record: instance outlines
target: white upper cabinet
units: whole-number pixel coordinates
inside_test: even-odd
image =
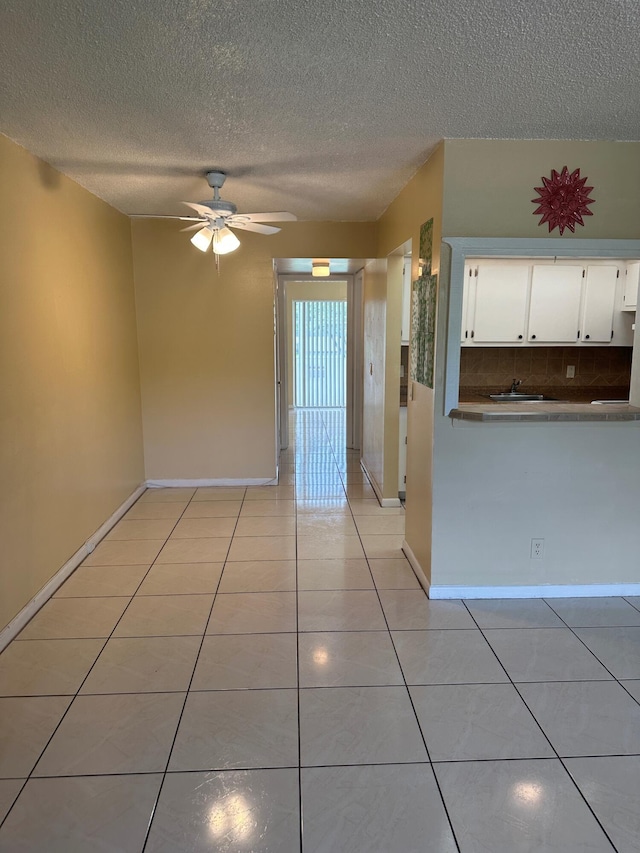
[[[586,273],[583,314],[581,321],[580,340],[595,342],[610,342],[613,337],[613,319],[618,273],[618,266],[604,266],[588,265]]]
[[[579,266],[561,265],[537,265],[533,265],[528,333],[528,340],[537,343],[572,343],[578,341],[580,311],[582,291],[583,268]]]
[[[624,288],[623,303],[623,310],[636,310],[640,278],[640,262],[633,261],[627,264]]]
[[[478,262],[474,303],[473,310],[472,337],[475,344],[502,342],[507,343],[523,341],[525,334],[527,300],[529,281],[529,266],[525,263],[511,263],[493,264],[489,262]]]

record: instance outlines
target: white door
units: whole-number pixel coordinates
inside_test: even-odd
[[[584,309],[580,332],[581,341],[602,342],[610,343],[613,335],[613,316],[618,274],[618,267],[610,265],[606,266],[589,265],[587,268],[585,290]]]
[[[574,342],[578,339],[580,307],[582,290],[583,270],[582,266],[534,265],[532,279],[528,334],[528,340],[536,342]]]
[[[479,262],[476,280],[474,317],[471,336],[474,343],[505,342],[517,342],[524,340],[528,288],[530,267],[526,264],[495,264]]]

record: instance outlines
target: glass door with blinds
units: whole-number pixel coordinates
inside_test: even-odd
[[[347,307],[347,301],[293,301],[294,349],[294,405],[298,408],[338,408],[346,406]]]

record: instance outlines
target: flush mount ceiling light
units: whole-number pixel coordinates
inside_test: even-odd
[[[312,277],[325,277],[330,275],[330,264],[328,259],[313,259],[312,262]]]
[[[270,235],[279,232],[280,228],[263,224],[269,222],[294,221],[298,218],[293,214],[285,211],[247,214],[238,214],[236,205],[221,198],[219,192],[226,178],[226,173],[216,170],[206,173],[208,184],[214,191],[213,199],[197,203],[183,202],[196,212],[197,216],[163,216],[140,214],[134,215],[135,218],[169,218],[192,222],[184,231],[199,229],[191,239],[192,244],[205,253],[211,245],[216,255],[226,254],[240,247],[240,242],[230,228],[251,231],[265,235]]]

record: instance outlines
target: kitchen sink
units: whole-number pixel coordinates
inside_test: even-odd
[[[543,394],[536,394],[514,393],[507,392],[503,393],[487,395],[493,400],[497,402],[535,402],[556,401],[556,398],[550,397]]]

